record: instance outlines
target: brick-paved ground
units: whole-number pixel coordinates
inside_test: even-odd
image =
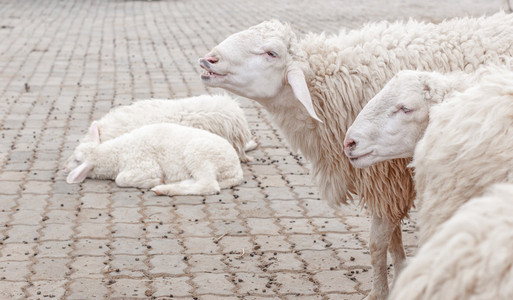
[[[308,166],[301,156],[290,152],[283,137],[260,106],[243,98],[242,104],[260,147],[252,153],[256,160],[244,166],[246,183],[232,190],[224,190],[220,195],[204,197],[159,197],[142,190],[116,187],[113,182],[88,180],[80,185],[67,185],[59,169],[91,122],[105,114],[110,108],[144,98],[171,98],[217,92],[202,86],[197,59],[230,34],[270,18],[291,22],[298,32],[335,32],[342,26],[354,28],[367,21],[415,17],[430,21],[467,14],[477,15],[498,11],[502,1],[467,0],[447,1],[318,0],[314,1],[224,0],[115,1],[61,0],[0,0],[0,298],[11,299],[55,298],[60,299],[143,299],[171,297],[181,299],[361,299],[370,288],[370,260],[367,249],[369,221],[364,213],[354,205],[332,210],[321,200],[308,175]],[[405,236],[408,254],[415,252],[414,222],[406,221]]]

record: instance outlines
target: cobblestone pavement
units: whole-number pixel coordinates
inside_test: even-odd
[[[380,1],[290,0],[280,1],[258,0],[174,0],[164,1],[0,0],[0,299],[149,299],[154,298],[205,299],[361,299],[370,289],[370,260],[367,248],[369,218],[355,205],[332,209],[320,197],[308,174],[308,165],[301,156],[290,151],[283,137],[260,106],[246,99],[241,102],[260,147],[251,154],[256,160],[244,166],[245,184],[217,195],[205,197],[158,197],[143,190],[116,187],[111,181],[86,180],[82,185],[66,184],[60,168],[92,120],[100,118],[111,108],[145,98],[172,98],[219,92],[204,87],[200,81],[197,59],[230,34],[270,18],[291,22],[299,33],[324,31],[335,32],[341,27],[355,28],[368,21],[414,17],[429,21],[468,14],[477,15],[498,11],[502,1],[467,0],[445,1]],[[410,255],[415,251],[414,216],[411,221],[405,221],[404,231],[407,250]]]

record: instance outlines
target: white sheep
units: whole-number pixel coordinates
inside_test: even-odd
[[[484,65],[471,74],[459,71],[443,74],[436,72],[405,70],[398,72],[385,86],[382,90],[367,103],[348,130],[344,142],[346,155],[355,167],[362,168],[384,161],[397,158],[411,158],[417,143],[422,137],[429,121],[429,112],[430,108],[478,83],[485,77],[498,72],[507,73],[513,69],[513,60],[509,57],[501,57],[501,65]]]
[[[509,69],[513,65],[510,59],[509,66],[490,66],[482,68],[473,75],[459,74],[445,75],[415,71],[405,71],[398,74],[368,105],[362,111],[363,118],[358,117],[348,133],[349,144],[346,139],[346,153],[350,156],[365,152],[369,158],[352,160],[357,166],[365,166],[369,163],[393,158],[414,156],[411,165],[415,167],[415,184],[419,208],[419,239],[421,244],[431,236],[439,225],[449,218],[456,209],[466,200],[481,193],[483,188],[495,182],[506,181],[513,167],[513,153],[509,150],[513,145],[513,135],[509,132],[513,123],[513,72]],[[471,86],[462,92],[451,93],[447,87],[462,80],[463,88]],[[428,109],[426,103],[433,100],[432,94],[436,94],[438,104]]]
[[[417,253],[400,275],[395,284],[390,296],[389,300],[423,300],[442,299],[446,300],[505,299],[513,299],[513,184],[494,184],[486,190],[483,196],[471,199],[460,207],[450,219],[443,223],[434,235],[420,248]]]
[[[247,156],[245,151],[253,150],[257,145],[253,140],[244,112],[233,98],[226,94],[224,95],[203,95],[172,100],[162,99],[141,100],[129,105],[116,107],[110,111],[98,121],[98,125],[101,129],[100,133],[102,142],[109,140],[144,125],[164,122],[184,125],[202,129],[218,134],[228,140],[236,150],[242,162],[250,161],[251,157]],[[77,166],[74,155],[71,155],[65,163],[64,170],[69,171]],[[87,142],[91,140],[90,132],[82,138],[81,143]]]
[[[146,125],[107,141],[100,143],[100,135],[101,129],[98,122],[93,122],[89,130],[90,141],[81,143],[75,150],[74,155],[81,163],[67,175],[67,183],[81,183],[86,177],[98,179],[115,179],[117,186],[126,187],[151,188],[157,195],[201,195],[214,194],[224,188],[228,188],[241,183],[243,174],[237,154],[228,141],[217,135],[204,130],[170,123],[162,123]]]
[[[347,203],[347,199],[359,199],[362,206],[366,205],[372,213],[370,244],[371,259],[374,270],[372,289],[367,299],[385,299],[388,295],[387,270],[387,249],[390,250],[396,276],[400,271],[405,260],[400,222],[413,204],[415,193],[407,158],[382,163],[366,169],[355,169],[344,154],[343,140],[347,129],[366,102],[374,96],[395,73],[404,68],[416,68],[446,72],[456,70],[472,71],[485,61],[496,60],[500,54],[513,55],[513,16],[499,13],[489,17],[453,19],[437,24],[420,23],[416,21],[368,24],[361,29],[328,36],[321,34],[310,34],[298,41],[290,26],[276,21],[267,21],[243,31],[230,36],[199,61],[200,66],[207,71],[200,76],[207,86],[222,88],[257,101],[268,111],[286,136],[293,149],[299,149],[312,164],[312,174],[320,188],[321,196],[332,203]]]

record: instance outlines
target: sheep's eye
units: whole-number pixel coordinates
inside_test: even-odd
[[[408,108],[405,106],[401,106],[400,110],[401,110],[405,113],[409,113],[413,111],[413,110]]]
[[[278,57],[278,54],[276,52],[272,51],[268,51],[265,53],[269,56],[274,58]]]

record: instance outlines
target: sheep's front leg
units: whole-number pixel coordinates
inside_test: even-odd
[[[370,245],[371,263],[373,270],[373,279],[371,293],[364,299],[369,300],[383,300],[387,299],[389,290],[387,276],[387,249],[391,239],[392,233],[396,226],[387,220],[380,217],[374,212],[372,215],[372,221],[370,231]]]
[[[389,250],[392,258],[392,262],[394,267],[394,284],[400,273],[405,266],[406,262],[406,257],[402,240],[401,222],[395,228],[392,234]]]

